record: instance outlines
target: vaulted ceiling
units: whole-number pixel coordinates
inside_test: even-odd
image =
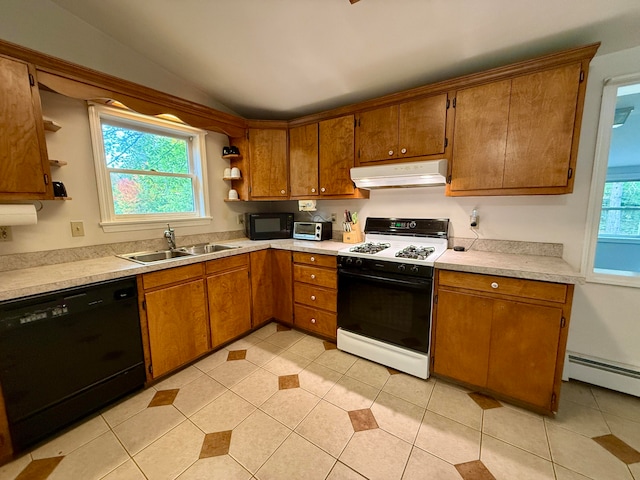
[[[640,0],[539,0],[530,2],[507,0],[361,0],[354,4],[344,0],[52,0],[56,4],[188,82],[239,114],[248,118],[289,119],[433,82],[597,41],[602,42],[599,55],[640,45]]]

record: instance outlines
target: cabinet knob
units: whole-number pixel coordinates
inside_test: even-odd
[[[401,151],[402,154],[406,154],[407,153],[407,149],[406,148],[402,148]]]
[[[315,262],[315,257],[313,256],[311,256],[310,259],[311,262]]]
[[[316,323],[316,319],[315,318],[311,318],[311,323],[314,324]]]
[[[316,300],[316,296],[315,295],[311,295],[311,297],[310,297],[312,301],[315,301]]]
[[[310,275],[311,279],[315,279],[316,278],[315,274],[311,274],[311,277]]]
[[[395,153],[394,152],[393,150],[389,150],[388,155],[391,156]]]
[[[323,187],[320,189],[323,194],[326,190],[327,189]]]
[[[500,286],[499,285],[497,282],[492,282],[491,284],[491,288],[496,289]]]
[[[315,188],[311,188],[311,193],[316,193],[316,189]]]
[[[285,194],[285,190],[281,190],[280,192],[281,194]]]

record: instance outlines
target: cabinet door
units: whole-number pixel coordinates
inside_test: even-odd
[[[150,350],[153,369],[153,377],[156,378],[181,366],[196,358],[207,351],[209,347],[207,322],[203,280],[196,280],[175,286],[145,293],[145,299],[148,323]]]
[[[291,197],[303,196],[313,196],[318,195],[319,174],[318,167],[318,123],[289,129],[289,156]],[[352,152],[352,163],[353,161],[353,150]]]
[[[323,121],[319,123],[320,144],[319,153],[319,165],[320,191],[321,195],[352,195],[356,190],[350,175],[350,170],[354,165],[354,115],[348,115],[341,117]]]
[[[496,300],[494,304],[487,388],[540,407],[550,410],[554,383],[562,316],[562,309],[558,307],[551,307]]]
[[[444,154],[445,148],[446,120],[447,109],[446,105],[448,95],[444,94],[399,104],[399,133],[398,158],[424,156],[438,154]]]
[[[503,188],[540,187],[567,187],[569,180],[568,172],[570,163],[581,67],[580,63],[520,77],[514,79],[512,85]]]
[[[272,262],[272,250],[267,249],[250,253],[252,314],[252,326],[257,326],[270,320],[274,315],[273,273]]]
[[[273,310],[273,317],[278,320],[291,324],[293,321],[293,270],[292,255],[290,251],[284,250],[272,250],[272,295],[274,303]]]
[[[209,317],[211,329],[212,346],[216,347],[251,330],[251,304],[249,300],[251,296],[249,269],[245,267],[237,270],[229,271],[207,277],[207,284],[209,307]]]
[[[454,129],[451,180],[450,189],[453,190],[495,189],[502,188],[511,90],[511,79],[458,91],[456,98],[456,108]]]
[[[358,115],[357,140],[357,144],[358,154],[357,159],[358,163],[363,163],[375,161],[382,161],[395,158],[397,153],[398,139],[398,105],[382,108],[361,113]]]
[[[23,62],[0,56],[0,200],[21,199],[53,199],[53,194],[43,126],[39,93],[37,85],[30,85],[30,78],[35,79],[36,73],[33,67]]]
[[[434,372],[449,377],[478,386],[485,386],[487,379],[493,300],[485,297],[467,294],[450,292],[440,289],[438,293],[437,316],[435,335]]]
[[[249,138],[251,183],[251,198],[265,197],[284,198],[288,197],[288,174],[287,149],[287,131],[282,129],[249,129]]]

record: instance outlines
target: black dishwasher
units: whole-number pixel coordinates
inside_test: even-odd
[[[0,378],[14,450],[22,450],[67,425],[103,407],[114,400],[143,386],[145,380],[144,359],[137,303],[137,291],[135,278],[127,278],[0,303]]]

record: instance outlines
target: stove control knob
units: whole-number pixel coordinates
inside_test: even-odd
[[[416,227],[416,223],[415,221],[411,221],[409,224],[409,228],[414,228]]]
[[[353,262],[354,261],[352,257],[347,257],[345,261],[346,265],[351,265]]]
[[[358,257],[355,261],[355,265],[358,266],[362,266],[363,262],[363,260],[359,258]]]
[[[405,271],[406,269],[406,265],[402,264],[399,264],[401,265],[397,265],[399,266],[397,267],[399,271]]]
[[[418,273],[419,271],[419,267],[415,265],[411,267],[411,272],[414,273]]]

